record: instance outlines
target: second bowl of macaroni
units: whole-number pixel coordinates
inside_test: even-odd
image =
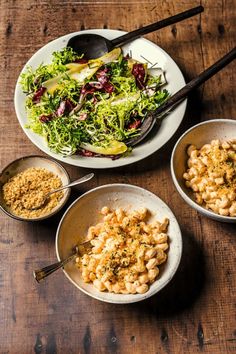
[[[79,198],[68,208],[59,225],[56,238],[56,252],[59,260],[66,258],[77,244],[90,240],[93,247],[65,266],[64,273],[75,286],[85,293],[101,301],[120,304],[136,302],[146,299],[159,291],[171,280],[177,269],[181,258],[182,250],[182,243],[181,232],[175,217],[166,204],[155,195],[139,187],[125,184],[111,184],[98,187],[86,193]]]
[[[236,223],[236,121],[227,119],[215,119],[198,124],[192,127],[181,136],[174,147],[171,158],[171,170],[172,178],[176,188],[184,200],[192,207],[204,215],[218,221]]]

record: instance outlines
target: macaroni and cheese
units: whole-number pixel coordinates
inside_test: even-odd
[[[148,291],[149,287],[156,279],[159,273],[159,265],[165,262],[167,258],[168,240],[167,232],[169,221],[166,217],[162,222],[156,221],[152,223],[146,223],[147,216],[148,212],[146,208],[142,208],[136,211],[128,212],[120,208],[112,210],[105,206],[101,211],[103,215],[103,221],[89,228],[87,237],[91,242],[93,246],[90,253],[76,258],[76,263],[81,270],[83,280],[88,283],[92,282],[99,291],[105,291],[124,294],[144,293]]]
[[[186,186],[193,190],[196,202],[206,208],[211,210],[216,213],[225,216],[236,217],[236,140],[219,142],[219,140],[212,140],[210,144],[206,144],[199,149],[192,145],[189,146],[187,152],[189,157],[188,162],[188,170],[183,175],[183,177],[186,181]]]

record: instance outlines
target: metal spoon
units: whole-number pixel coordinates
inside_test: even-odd
[[[63,190],[70,187],[83,183],[93,178],[94,177],[94,173],[89,173],[91,174],[85,175],[85,176],[74,181],[70,183],[59,188],[55,189],[52,191],[51,191],[44,196],[42,196],[42,198],[36,206],[29,208],[24,205],[24,207],[30,210],[35,210],[40,208],[45,204],[48,199],[52,194]]]
[[[126,34],[112,40],[109,40],[100,35],[94,34],[83,34],[77,35],[71,38],[68,42],[67,46],[72,47],[74,51],[80,55],[84,54],[84,59],[94,59],[100,57],[106,53],[110,51],[115,47],[121,46],[143,35],[147,34],[165,27],[172,24],[176,23],[200,13],[204,11],[203,6],[198,6],[178,14],[154,23],[130,32]]]
[[[65,259],[40,269],[33,271],[33,275],[37,282],[39,282],[43,279],[57,270],[63,267],[77,256],[86,253],[92,246],[91,242],[90,241],[86,241],[86,242],[80,244],[76,246],[72,249],[72,254]]]
[[[215,63],[192,80],[168,99],[159,107],[154,111],[149,113],[145,120],[140,129],[140,135],[136,137],[132,138],[125,143],[129,146],[134,146],[141,142],[150,132],[153,128],[156,123],[161,124],[161,122],[167,112],[174,108],[188,96],[192,91],[210,78],[227,65],[236,58],[236,47],[229,52]]]

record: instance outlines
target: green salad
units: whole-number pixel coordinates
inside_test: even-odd
[[[161,88],[164,83],[163,75],[153,75],[152,70],[148,69],[147,64],[138,62],[129,56],[124,56],[120,48],[116,48],[98,59],[87,60],[79,56],[68,47],[52,54],[52,63],[47,65],[42,64],[35,70],[28,66],[21,76],[20,83],[26,95],[26,105],[28,121],[27,128],[45,137],[50,150],[63,155],[104,156],[115,158],[123,156],[132,150],[125,145],[132,138],[140,134],[140,128],[148,113],[156,109],[169,95],[168,91]]]

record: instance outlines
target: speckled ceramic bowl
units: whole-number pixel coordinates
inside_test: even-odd
[[[4,201],[3,196],[2,188],[5,183],[12,177],[21,172],[29,168],[33,167],[44,168],[52,172],[56,175],[62,180],[62,184],[65,185],[69,183],[70,181],[69,175],[62,165],[50,158],[36,155],[26,156],[13,161],[7,166],[3,169],[0,175],[0,206],[3,211],[9,216],[14,218],[18,220],[27,221],[37,221],[45,219],[50,217],[58,212],[65,204],[69,197],[70,193],[70,188],[64,190],[64,195],[58,204],[51,212],[40,217],[34,218],[26,218],[15,215],[11,211]]]
[[[186,151],[188,146],[192,144],[199,148],[215,139],[225,140],[236,139],[236,120],[222,119],[215,119],[198,124],[192,127],[181,136],[174,147],[171,158],[171,170],[172,178],[176,188],[184,200],[193,208],[202,214],[218,221],[232,223],[236,223],[236,217],[222,216],[217,214],[212,211],[206,209],[195,202],[193,193],[191,189],[186,187],[183,175],[187,168],[187,163],[188,157]]]
[[[109,184],[94,189],[86,193],[76,200],[68,209],[65,213],[58,227],[56,238],[56,251],[58,260],[64,259],[70,255],[73,247],[79,242],[83,241],[87,233],[89,226],[94,225],[103,217],[98,213],[104,205],[113,209],[121,207],[127,210],[137,209],[141,207],[146,207],[153,214],[149,221],[158,220],[163,220],[166,216],[171,221],[168,229],[169,241],[169,248],[167,262],[160,267],[160,274],[157,280],[151,286],[147,292],[143,294],[117,294],[105,292],[99,292],[92,284],[85,283],[82,278],[79,270],[72,261],[64,267],[64,272],[68,279],[79,289],[88,295],[101,301],[120,304],[130,303],[143,300],[155,294],[163,288],[173,277],[178,267],[181,258],[182,250],[182,241],[181,232],[177,221],[171,210],[160,198],[148,191],[137,186],[125,184]]]

